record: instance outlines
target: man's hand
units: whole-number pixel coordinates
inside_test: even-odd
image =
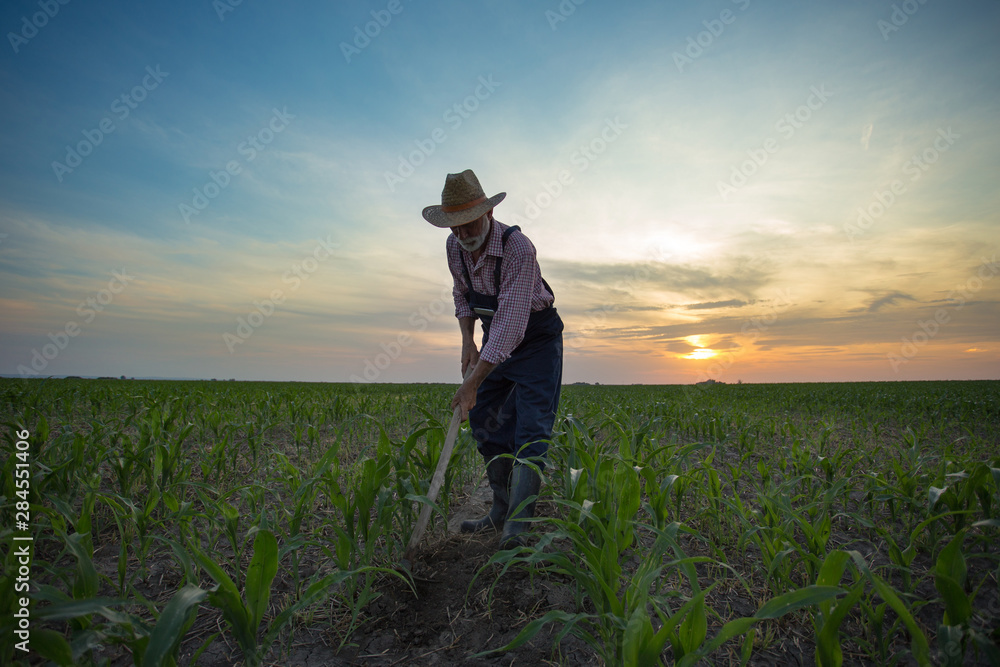
[[[468,376],[470,368],[474,368],[479,360],[479,351],[473,340],[463,341],[461,365],[461,371],[463,378]]]
[[[477,351],[475,355],[477,359],[475,365],[470,365],[465,373],[465,379],[451,401],[451,409],[461,406],[462,410],[462,420],[465,421],[468,417],[468,413],[475,405],[478,388],[484,380],[497,365],[479,358]]]
[[[451,401],[451,409],[453,410],[460,405],[462,409],[462,421],[467,420],[469,411],[475,406],[478,387],[478,383],[474,383],[470,374],[463,383]]]

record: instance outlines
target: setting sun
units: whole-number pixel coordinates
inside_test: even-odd
[[[682,358],[698,360],[708,359],[717,356],[718,353],[714,350],[706,348],[698,348]]]

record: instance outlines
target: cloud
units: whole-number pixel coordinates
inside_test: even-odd
[[[879,311],[883,306],[890,305],[897,305],[899,301],[903,300],[914,301],[918,300],[912,296],[898,291],[886,294],[872,300],[865,309],[855,309],[850,312],[856,312],[859,310],[863,310],[874,313]]]
[[[593,293],[616,297],[632,297],[645,290],[653,290],[694,297],[729,296],[735,293],[750,299],[770,280],[770,271],[739,258],[728,260],[718,260],[710,267],[649,262],[602,264],[549,259],[546,263],[546,274],[574,289],[586,289]]]
[[[738,300],[719,301],[702,303],[690,304],[684,307],[687,310],[704,310],[726,308],[738,308],[750,305],[751,302]]]

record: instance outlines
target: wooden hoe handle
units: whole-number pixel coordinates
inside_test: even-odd
[[[447,469],[462,420],[462,406],[457,406],[454,411],[444,445],[441,451],[438,463],[430,484],[427,496],[431,503],[436,502],[437,497],[444,480]],[[406,552],[407,559],[420,542],[426,529],[432,509],[431,504],[423,504],[418,521],[407,546]]]

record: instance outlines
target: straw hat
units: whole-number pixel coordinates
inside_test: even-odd
[[[476,176],[470,168],[458,174],[447,174],[442,196],[442,204],[429,206],[423,209],[422,214],[425,220],[438,227],[445,228],[462,225],[480,218],[488,211],[492,209],[505,198],[506,193],[502,192],[490,198],[485,197],[485,193]]]

